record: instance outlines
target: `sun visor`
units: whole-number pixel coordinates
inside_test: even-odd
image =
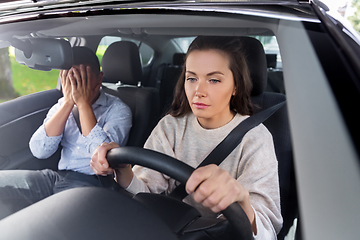
[[[37,38],[21,39],[21,40],[13,38],[11,41],[11,45],[15,48],[15,55],[16,61],[33,69],[48,71],[52,69],[71,69],[73,60],[72,54],[72,50],[71,46],[69,42],[63,39]]]

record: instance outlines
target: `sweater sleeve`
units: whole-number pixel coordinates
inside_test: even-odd
[[[134,175],[132,181],[126,190],[134,194],[141,192],[161,193],[168,190],[171,183],[173,183],[169,177],[163,174],[153,170],[141,166],[135,165],[133,168]],[[168,135],[165,132],[163,127],[165,126],[164,121],[160,121],[158,125],[156,126],[144,145],[144,149],[145,148],[163,153],[170,156],[175,157],[172,145]]]
[[[258,127],[253,129],[246,134],[242,143],[243,149],[238,171],[239,175],[238,180],[250,193],[250,202],[254,210],[257,229],[257,235],[254,235],[254,239],[275,239],[282,226],[282,219],[280,207],[280,195],[278,175],[278,166],[274,149],[272,137],[265,126],[261,125]]]

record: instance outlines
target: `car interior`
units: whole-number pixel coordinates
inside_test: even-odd
[[[130,107],[133,114],[133,125],[127,145],[141,148],[159,119],[166,114],[172,100],[174,87],[182,69],[184,61],[185,53],[174,39],[179,38],[193,38],[198,35],[226,35],[234,32],[240,36],[246,50],[253,86],[251,95],[255,108],[255,113],[286,100],[283,79],[282,67],[278,66],[280,55],[275,53],[265,53],[263,43],[257,39],[266,36],[273,37],[279,21],[272,19],[263,22],[253,16],[242,19],[239,27],[239,19],[228,18],[220,14],[215,18],[204,16],[188,16],[184,18],[180,15],[164,15],[151,23],[151,16],[145,15],[134,21],[130,15],[121,15],[122,22],[109,16],[104,16],[101,22],[96,17],[87,19],[81,18],[68,24],[63,24],[67,19],[48,20],[58,27],[41,29],[41,25],[50,24],[45,21],[38,21],[39,27],[29,23],[29,27],[34,28],[33,35],[37,33],[37,37],[66,38],[72,46],[78,45],[90,47],[96,53],[99,44],[104,36],[115,36],[120,39],[109,44],[102,58],[101,65],[104,74],[103,91],[118,97]],[[2,104],[0,110],[9,113],[0,117],[0,134],[12,135],[14,139],[10,143],[0,139],[0,152],[5,153],[0,159],[0,169],[40,169],[47,168],[56,169],[60,150],[46,161],[33,158],[27,146],[30,138],[33,133],[42,122],[48,110],[62,95],[59,81],[57,88],[22,97]],[[283,240],[296,219],[299,217],[292,148],[287,107],[285,105],[263,123],[273,135],[276,153],[279,164],[279,171],[282,213],[284,220],[284,226],[278,237]],[[141,44],[148,44],[154,51],[149,62],[144,64],[140,50]],[[89,28],[100,28],[106,22],[108,29],[103,29],[104,33],[94,36]],[[139,21],[148,22],[149,26],[136,27],[136,22]],[[218,27],[204,28],[216,19]],[[181,20],[183,26],[171,28]],[[166,23],[164,27],[155,27],[159,22]],[[82,29],[83,34],[78,34],[78,29]],[[19,143],[14,146],[13,142]]]

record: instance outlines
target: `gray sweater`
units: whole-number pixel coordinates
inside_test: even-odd
[[[229,172],[250,194],[250,202],[255,212],[257,231],[256,239],[276,239],[276,235],[280,230],[282,226],[282,218],[280,208],[280,200],[278,176],[278,167],[271,134],[264,125],[260,125],[250,130],[244,137],[242,141],[239,145],[220,165],[221,168]],[[203,159],[228,135],[231,130],[248,117],[236,114],[234,118],[227,124],[216,129],[203,129],[193,114],[190,113],[184,116],[176,118],[168,115],[163,118],[154,129],[144,146],[146,148],[161,152],[180,160],[195,168],[200,164]],[[167,176],[147,168],[139,166],[133,166],[134,176],[127,190],[135,194],[139,192],[145,192],[160,193],[164,191],[171,192],[176,186],[175,181]],[[193,199],[191,195],[184,199],[184,201],[195,207],[201,212],[203,216],[217,216],[217,214],[197,203]]]

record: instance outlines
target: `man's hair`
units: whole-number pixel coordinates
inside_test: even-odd
[[[100,64],[98,59],[95,53],[90,49],[86,47],[82,47],[76,46],[72,48],[73,52],[73,65],[78,65],[82,64],[90,66],[93,72],[97,75],[100,73]]]
[[[183,70],[176,85],[174,99],[170,110],[168,113],[175,117],[181,116],[191,111],[191,110],[185,91],[184,87],[186,68],[186,60],[190,53],[196,50],[204,51],[209,50],[217,50],[226,54],[229,59],[229,68],[233,74],[235,89],[235,95],[231,97],[230,104],[230,109],[242,115],[253,115],[253,107],[250,98],[252,87],[252,82],[250,77],[250,73],[242,46],[242,43],[239,37],[204,36],[198,36],[190,45],[186,55]]]

